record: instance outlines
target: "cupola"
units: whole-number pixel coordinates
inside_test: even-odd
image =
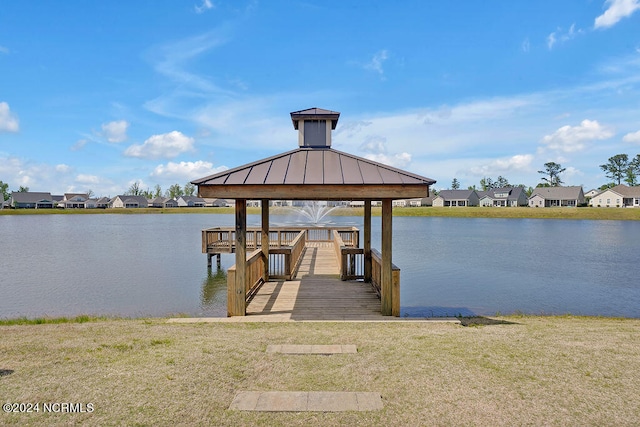
[[[312,108],[290,113],[294,128],[298,130],[298,137],[299,147],[310,148],[331,148],[331,136],[332,130],[335,130],[340,114],[339,112],[332,111],[319,108]]]

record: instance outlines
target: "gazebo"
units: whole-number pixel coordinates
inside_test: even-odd
[[[246,212],[247,200],[261,200],[261,248],[264,258],[268,260],[269,248],[269,200],[364,201],[364,281],[370,281],[372,268],[371,243],[371,200],[382,201],[381,242],[381,314],[399,316],[399,301],[394,301],[392,295],[392,201],[396,199],[423,198],[429,196],[429,186],[437,181],[428,178],[336,150],[331,147],[332,132],[336,127],[340,113],[318,108],[312,108],[290,113],[293,126],[298,132],[298,148],[293,150],[209,176],[191,182],[198,186],[199,197],[235,199],[235,249],[236,273],[231,294],[238,295],[228,308],[229,316],[244,316],[246,312],[246,303],[244,298],[246,282],[246,249],[247,235]]]

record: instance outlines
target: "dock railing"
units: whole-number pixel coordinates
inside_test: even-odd
[[[371,283],[375,292],[381,297],[382,256],[380,252],[375,249],[371,249],[372,257],[372,276]],[[394,264],[392,264],[392,290],[391,288],[392,296],[391,300],[392,302],[392,316],[400,316],[400,269]]]
[[[356,280],[364,278],[364,249],[345,244],[341,233],[334,229],[333,234],[333,244],[339,268],[341,280]]]
[[[296,239],[301,231],[305,231],[307,242],[332,242],[332,232],[337,230],[346,245],[357,247],[359,244],[359,232],[358,228],[351,226],[325,227],[317,227],[310,226],[306,227],[274,227],[269,229],[269,248],[279,248],[285,246],[291,246],[294,239]],[[235,249],[235,227],[215,227],[202,230],[202,253],[209,254],[233,253]],[[250,250],[261,248],[261,229],[256,227],[249,227],[246,236],[246,248]]]
[[[246,262],[247,268],[245,286],[245,301],[249,300],[257,291],[264,282],[264,277],[265,261],[261,250],[256,250],[246,256]],[[227,275],[227,296],[229,302],[233,300],[237,297],[233,292],[236,274],[236,265],[232,265],[228,270]]]

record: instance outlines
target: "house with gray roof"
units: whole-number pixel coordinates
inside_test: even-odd
[[[176,200],[172,198],[167,198],[159,196],[153,199],[149,202],[149,206],[151,207],[158,208],[174,208],[178,207],[178,204]]]
[[[592,197],[589,202],[589,206],[598,207],[640,207],[640,186],[636,186],[630,187],[624,184],[620,184],[612,188],[606,190]]]
[[[111,199],[109,207],[114,208],[148,208],[148,199],[144,196],[122,195],[118,195]]]
[[[49,192],[12,192],[11,197],[9,200],[9,206],[15,209],[31,209],[54,208],[54,203],[53,198]]]
[[[65,193],[62,200],[57,203],[57,207],[68,209],[72,209],[87,208],[86,204],[88,199],[89,199],[88,194],[84,193]]]
[[[433,200],[432,205],[435,207],[454,207],[479,206],[479,198],[477,192],[474,190],[441,190]]]
[[[205,207],[206,203],[204,199],[200,197],[196,196],[181,196],[177,199],[177,203],[179,207]]]
[[[529,207],[575,207],[585,204],[585,199],[582,186],[567,186],[565,187],[539,187],[535,188],[532,194],[529,198]]]
[[[480,206],[501,207],[508,207],[527,206],[528,201],[527,196],[522,187],[507,187],[503,188],[498,188],[489,190],[481,197],[479,202]]]

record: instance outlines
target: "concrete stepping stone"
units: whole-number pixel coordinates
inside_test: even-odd
[[[277,391],[264,392],[250,391],[237,393],[230,406],[229,410],[276,412],[329,412],[352,411],[369,411],[382,409],[383,405],[380,393],[372,392],[309,392],[291,391],[287,392]]]
[[[352,354],[357,353],[357,349],[356,345],[305,345],[283,344],[281,345],[268,345],[266,352],[269,353],[294,354],[319,354],[323,355],[340,354]]]

